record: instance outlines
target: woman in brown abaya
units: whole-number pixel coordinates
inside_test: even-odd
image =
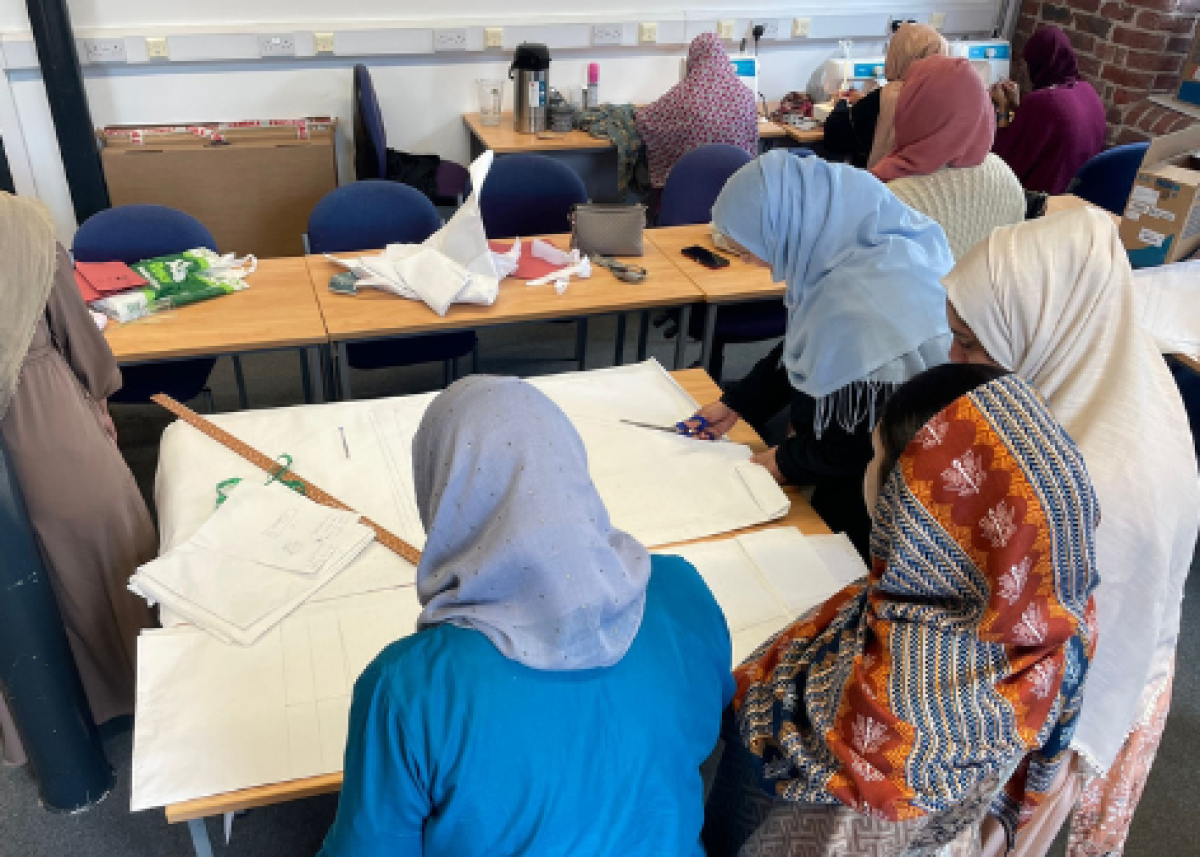
[[[137,634],[154,621],[145,603],[125,588],[136,566],[155,557],[157,540],[150,514],[118,449],[106,399],[121,386],[120,374],[110,349],[91,318],[74,283],[71,262],[56,242],[48,211],[38,202],[0,193],[0,432],[11,456],[36,537],[53,587],[74,656],[96,723],[132,713],[134,701],[134,659]],[[6,764],[23,764],[24,752],[4,702],[0,696],[0,739]]]

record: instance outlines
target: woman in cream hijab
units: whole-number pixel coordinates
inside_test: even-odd
[[[121,386],[121,376],[112,354],[80,297],[69,258],[57,244],[48,213],[41,203],[0,193],[0,396],[0,434],[9,450],[35,535],[47,567],[76,664],[96,723],[132,713],[134,701],[134,656],[138,631],[154,623],[148,607],[125,587],[134,569],[157,555],[157,540],[150,514],[115,442],[115,433],[105,399]],[[6,764],[21,764],[26,758],[16,729],[0,696],[0,742]]]
[[[1061,778],[1058,801],[1048,801],[1018,843],[1019,852],[1038,853],[1052,840],[1067,812],[1074,808],[1070,853],[1120,853],[1160,738],[1169,701],[1184,584],[1193,557],[1200,514],[1200,492],[1195,454],[1183,404],[1158,348],[1136,313],[1130,267],[1113,223],[1107,215],[1090,207],[999,230],[968,253],[945,279],[955,340],[950,356],[954,361],[993,363],[1021,375],[1038,388],[1061,423],[1081,449],[1101,503],[1101,522],[1097,534],[1099,643],[1086,688],[1082,715],[1072,743],[1081,776]]]

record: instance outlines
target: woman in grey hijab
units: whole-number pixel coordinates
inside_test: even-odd
[[[722,710],[732,697],[730,637],[721,611],[697,572],[679,557],[651,556],[632,537],[614,528],[589,476],[583,443],[567,418],[543,393],[518,379],[475,376],[454,384],[431,404],[414,439],[413,459],[418,505],[428,537],[417,575],[417,594],[423,606],[417,633],[387,647],[356,681],[338,816],[321,853],[326,856],[404,853],[469,855],[631,854],[703,855],[698,839],[704,810],[700,766],[716,744]]]

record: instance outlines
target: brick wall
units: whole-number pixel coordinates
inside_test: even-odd
[[[1081,75],[1094,86],[1106,105],[1110,145],[1139,141],[1191,125],[1198,120],[1147,101],[1150,94],[1174,94],[1179,84],[1184,59],[1190,46],[1200,8],[1200,0],[1060,0],[1056,3],[1023,0],[1013,41],[1014,55],[1019,57],[1026,41],[1039,26],[1050,23],[1065,31],[1076,51]],[[1030,84],[1021,63],[1014,63],[1014,75],[1026,90]]]

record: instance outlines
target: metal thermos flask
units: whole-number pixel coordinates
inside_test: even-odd
[[[514,126],[516,131],[522,133],[540,133],[547,129],[547,98],[549,91],[549,74],[550,56],[547,48],[544,44],[522,43],[516,49],[509,74],[510,79],[514,79]]]

